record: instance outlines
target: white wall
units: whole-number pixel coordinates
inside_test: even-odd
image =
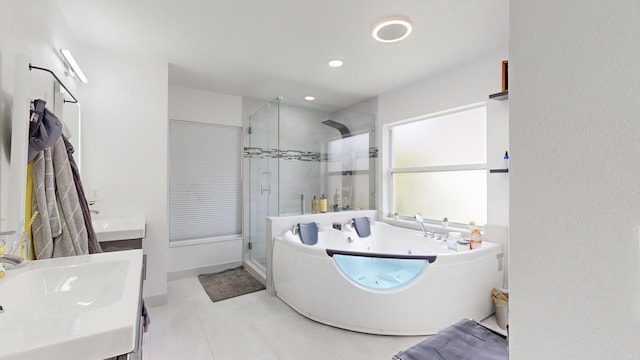
[[[510,87],[510,143],[514,156],[511,165],[511,183],[510,234],[511,240],[510,359],[639,359],[640,353],[640,258],[638,226],[640,222],[640,102],[638,96],[640,73],[640,27],[638,23],[640,4],[637,0],[622,0],[614,2],[576,0],[560,1],[541,0],[533,2],[511,0]]]
[[[23,54],[29,57],[33,65],[48,68],[55,72],[58,76],[74,94],[78,95],[76,90],[79,83],[65,73],[64,63],[59,52],[59,48],[67,48],[75,53],[76,43],[64,18],[54,2],[43,2],[35,0],[25,0],[23,1],[0,1],[0,189],[0,230],[16,230],[18,223],[10,224],[5,220],[8,216],[10,160],[11,132],[11,115],[14,98],[14,86],[15,58],[17,54]],[[30,98],[40,98],[46,100],[48,108],[53,109],[53,88],[54,80],[49,74],[35,70],[28,73],[29,89]]]
[[[228,95],[175,85],[169,85],[169,119],[181,120],[198,122],[229,126],[242,127],[242,98],[238,96]]]
[[[175,85],[170,85],[168,94],[169,98],[168,109],[169,119],[189,121],[237,127],[242,127],[242,97],[216,93]],[[230,237],[219,241],[172,247],[168,248],[168,275],[170,279],[183,277],[189,275],[220,271],[242,265],[242,237]]]
[[[146,237],[143,241],[144,252],[147,256],[147,278],[144,285],[144,295],[150,303],[162,303],[166,297],[166,261],[168,241],[168,216],[167,131],[168,62],[152,58],[142,58],[126,54],[120,54],[86,46],[76,56],[90,82],[82,88],[83,134],[83,181],[86,189],[90,189],[88,196],[98,201],[94,208],[101,212],[95,218],[139,216],[146,218]],[[98,194],[96,199],[91,189],[96,189]]]

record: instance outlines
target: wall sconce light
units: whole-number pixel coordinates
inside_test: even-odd
[[[88,81],[86,77],[73,57],[69,50],[65,49],[60,49],[60,51],[68,64],[70,67],[73,73],[75,73],[78,77],[83,83],[88,83]]]

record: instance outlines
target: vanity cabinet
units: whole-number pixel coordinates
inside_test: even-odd
[[[121,240],[101,241],[100,244],[101,247],[104,252],[108,252],[128,250],[135,249],[142,249],[142,237],[137,239],[125,239]],[[143,253],[143,267],[142,272],[143,280],[146,280],[146,271],[147,255]]]

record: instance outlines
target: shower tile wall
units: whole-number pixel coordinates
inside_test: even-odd
[[[326,191],[326,179],[322,174],[322,165],[326,158],[327,148],[327,139],[337,134],[336,130],[321,123],[329,118],[329,114],[325,112],[282,104],[280,111],[280,149],[284,151],[289,150],[304,152],[301,156],[282,156],[280,163],[280,215],[301,214],[300,194],[304,194],[304,203],[305,213],[310,212],[311,199],[315,195],[320,198],[321,192]]]
[[[338,110],[330,115],[331,119],[346,126],[354,137],[361,139],[352,139],[357,144],[354,151],[349,150],[344,153],[341,161],[344,167],[348,167],[349,161],[354,165],[352,168],[358,171],[351,179],[349,176],[329,176],[329,188],[334,190],[341,187],[344,192],[343,197],[350,195],[349,204],[352,208],[371,209],[375,209],[375,165],[378,154],[378,148],[376,144],[375,121],[375,116],[371,114],[344,110]],[[368,144],[366,139],[361,138],[363,134],[368,134]],[[350,161],[344,157],[350,155],[354,156]]]
[[[375,144],[374,115],[341,110],[333,113],[303,108],[281,103],[279,109],[279,124],[278,131],[274,131],[274,127],[267,129],[266,121],[253,123],[253,131],[263,131],[268,132],[264,142],[245,149],[245,156],[272,164],[261,166],[273,170],[268,177],[271,181],[271,198],[278,200],[269,202],[269,207],[276,207],[269,213],[283,215],[301,214],[301,194],[304,195],[304,213],[310,212],[311,199],[315,196],[319,198],[323,193],[328,197],[330,206],[337,188],[341,198],[348,196],[349,205],[365,209],[373,209],[375,204],[374,165],[378,150]],[[369,134],[368,144],[359,140],[357,144],[369,150],[345,151],[349,155],[354,155],[353,160],[341,159],[341,153],[334,153],[330,159],[328,143],[337,140],[341,140],[341,136],[338,130],[321,123],[329,118],[346,126],[353,135]],[[359,171],[351,177],[336,175],[342,169],[341,165]],[[256,204],[252,202],[251,207],[266,207],[265,203]],[[328,160],[338,161],[338,165],[332,167]],[[349,144],[356,137],[345,139]],[[280,159],[279,165],[273,163],[275,159]],[[331,170],[333,175],[327,175]]]

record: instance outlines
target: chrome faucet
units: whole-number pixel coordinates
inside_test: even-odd
[[[96,200],[89,200],[88,203],[89,207],[95,206],[96,204]],[[98,214],[101,212],[95,209],[90,209],[90,213]]]
[[[432,236],[432,232],[426,230],[424,223],[424,219],[420,214],[416,214],[414,217],[416,221],[417,222],[421,225],[424,235],[424,237],[430,237]]]
[[[0,254],[0,263],[3,263],[12,265],[16,267],[21,265],[24,261],[21,257],[8,254]]]

